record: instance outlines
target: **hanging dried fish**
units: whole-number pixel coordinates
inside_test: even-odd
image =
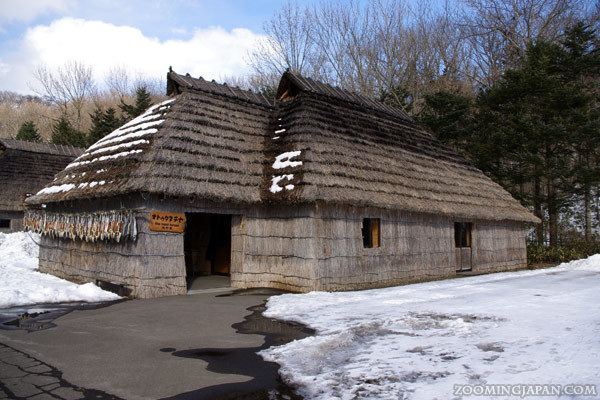
[[[137,237],[137,226],[134,212],[130,210],[122,211],[111,211],[92,213],[71,214],[55,213],[51,213],[43,211],[28,211],[24,219],[24,223],[26,230],[52,237],[69,238],[72,240],[84,240],[90,242],[94,242],[100,240],[110,240],[118,242],[124,239],[135,241]]]

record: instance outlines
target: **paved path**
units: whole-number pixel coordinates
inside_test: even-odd
[[[0,344],[0,399],[28,399],[35,400],[52,399],[71,400],[80,399],[119,400],[119,398],[100,391],[80,388],[64,380],[60,371],[24,353],[6,345]]]
[[[94,394],[91,398],[155,399],[193,393],[195,398],[211,398],[214,393],[226,393],[228,386],[250,382],[252,390],[260,389],[264,377],[240,366],[246,361],[238,356],[245,352],[251,354],[265,344],[263,335],[237,333],[231,325],[241,322],[251,312],[246,309],[262,303],[268,294],[249,294],[222,297],[212,293],[194,295],[145,300],[132,300],[93,310],[74,311],[55,320],[56,327],[29,333],[23,330],[0,331],[0,379],[3,396],[33,399],[44,398],[34,396],[41,393],[47,396],[59,393],[55,398],[75,399]],[[239,355],[232,358],[231,368],[214,372],[209,369],[211,358],[180,356],[191,353],[220,357],[220,353]]]

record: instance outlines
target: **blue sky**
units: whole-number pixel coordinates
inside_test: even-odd
[[[8,0],[0,0],[1,8],[20,7],[10,3],[29,2],[39,2],[48,5],[25,11],[23,18],[6,18],[0,21],[1,32],[0,37],[3,41],[16,39],[24,33],[28,27],[40,24],[48,24],[57,18],[70,17],[104,21],[119,25],[133,26],[142,30],[145,34],[163,39],[172,38],[175,30],[180,29],[190,32],[195,28],[218,26],[228,29],[244,27],[257,32],[262,31],[263,23],[283,4],[283,0],[155,0],[151,1],[131,0],[118,1],[114,0],[60,1],[21,0],[16,2]],[[8,11],[0,11],[0,17]]]
[[[36,66],[44,64],[54,69],[69,61],[79,61],[92,65],[96,76],[100,81],[111,66],[120,66],[145,76],[162,76],[170,64],[179,72],[187,72],[213,79],[247,72],[247,55],[262,37],[264,23],[284,4],[283,0],[149,0],[0,0],[0,90],[13,90],[19,92],[30,92],[35,83],[31,76]],[[300,0],[299,4],[309,4],[310,0]]]

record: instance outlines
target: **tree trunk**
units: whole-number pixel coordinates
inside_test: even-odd
[[[550,246],[554,246],[558,244],[558,207],[555,189],[550,179],[547,184],[547,188],[548,218],[548,222],[549,242]]]
[[[535,230],[536,240],[539,245],[544,245],[544,218],[542,209],[541,194],[541,188],[540,179],[536,177],[534,180],[534,190],[533,197],[534,215],[540,219],[540,223],[536,225]]]
[[[591,191],[587,184],[584,190],[584,208],[585,230],[585,237],[586,241],[590,240],[592,236],[592,207],[591,202],[592,204]]]

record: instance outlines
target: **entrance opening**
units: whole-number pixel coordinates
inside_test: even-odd
[[[184,246],[186,269],[186,277],[188,289],[202,289],[229,286],[229,278],[231,259],[231,216],[219,214],[186,213],[186,227],[184,237]]]
[[[472,268],[472,230],[473,224],[468,222],[455,222],[454,225],[455,247],[455,254],[457,266],[457,272],[466,271],[470,271]]]

